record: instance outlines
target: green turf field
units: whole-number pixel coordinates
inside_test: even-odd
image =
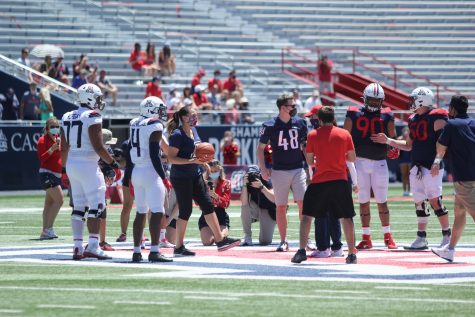
[[[165,278],[148,273],[165,272],[172,269],[157,265],[153,269],[136,267],[127,264],[91,266],[85,263],[78,266],[59,263],[8,261],[8,257],[0,255],[0,316],[216,316],[294,316],[298,315],[345,316],[473,316],[475,309],[475,283],[426,284],[384,283],[353,281],[308,281],[304,279],[282,280],[211,278]],[[57,218],[55,229],[60,238],[52,241],[37,241],[40,232],[43,197],[39,196],[0,197],[0,251],[15,246],[36,247],[71,243],[70,214],[69,208],[64,208]],[[412,200],[398,200],[389,202],[392,218],[391,225],[395,241],[400,245],[409,243],[415,238],[416,222]],[[119,232],[119,220],[120,208],[110,208],[108,215],[108,240],[113,243]],[[298,222],[296,206],[292,204],[289,215],[289,240],[298,240]],[[231,215],[231,236],[242,237],[238,206],[228,208]],[[428,237],[430,243],[440,242],[440,230],[436,217],[432,216],[429,224]],[[376,206],[372,205],[373,215],[372,228],[374,241],[381,242],[382,238]],[[470,219],[461,243],[475,245],[474,226]],[[198,211],[190,220],[187,237],[195,240],[199,238],[197,225]],[[390,197],[400,197],[401,189],[392,187]],[[359,219],[355,217],[358,241],[361,233]],[[452,195],[452,187],[448,184],[445,188],[445,195]],[[450,211],[454,205],[450,198],[445,203]],[[258,234],[258,226],[253,229],[255,241]],[[279,238],[276,229],[275,242]],[[129,226],[129,239],[132,234]]]

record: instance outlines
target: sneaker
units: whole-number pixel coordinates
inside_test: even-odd
[[[367,250],[372,248],[372,242],[370,236],[371,235],[362,235],[362,240],[356,247],[357,250]]]
[[[167,238],[163,238],[165,239],[160,240],[159,245],[160,248],[174,248],[175,246],[175,245],[169,242]]]
[[[76,261],[80,260],[84,258],[83,253],[83,249],[78,247],[75,247],[73,251],[73,260],[77,260]]]
[[[253,246],[253,243],[251,239],[246,239],[246,238],[241,242],[240,246]]]
[[[312,239],[308,239],[308,241],[306,247],[306,251],[313,251],[317,250],[317,248],[315,244],[310,240]]]
[[[132,262],[137,263],[141,262],[142,260],[142,254],[140,253],[135,253],[134,251],[132,258]]]
[[[240,239],[235,239],[228,237],[224,237],[224,238],[222,241],[218,242],[216,242],[217,248],[219,252],[225,251],[237,246],[241,243]]]
[[[443,235],[441,242],[439,246],[439,248],[441,248],[449,244],[451,236],[452,235]]]
[[[293,263],[301,263],[302,261],[306,261],[307,259],[306,253],[305,249],[299,249],[292,258],[291,261]]]
[[[425,237],[423,237],[417,236],[417,237],[414,241],[410,246],[405,246],[404,249],[409,250],[424,250],[428,249],[428,243]]]
[[[174,257],[178,257],[195,256],[196,254],[196,253],[188,249],[187,249],[184,245],[179,248],[174,247]]]
[[[42,240],[49,240],[54,239],[59,237],[57,236],[52,228],[47,228],[49,229],[44,229],[40,235],[39,239]]]
[[[404,192],[403,195],[405,197],[409,197],[409,192]]]
[[[309,255],[309,257],[316,258],[326,258],[330,257],[331,253],[331,251],[329,247],[328,249],[324,250],[316,250]]]
[[[169,258],[163,255],[159,252],[150,252],[148,258],[149,262],[173,262],[173,259],[171,258]]]
[[[356,254],[352,253],[353,254],[348,254],[347,258],[346,259],[346,264],[357,264],[357,259]]]
[[[289,249],[288,242],[286,241],[282,241],[279,246],[276,250],[276,252],[287,252]]]
[[[125,242],[126,240],[126,235],[125,233],[121,233],[117,239],[116,238],[116,242]]]
[[[111,245],[104,241],[99,243],[100,248],[104,251],[115,251],[115,250]]]
[[[390,249],[396,249],[398,248],[393,239],[391,233],[385,233],[384,236],[384,242],[387,248]]]
[[[112,257],[108,256],[104,251],[99,248],[95,248],[95,249],[87,247],[85,248],[83,255],[85,257],[96,258],[99,260],[105,260],[112,259]]]
[[[448,249],[448,244],[444,246],[437,248],[432,248],[431,251],[438,256],[448,261],[449,262],[453,262],[455,249],[451,249],[453,250]]]
[[[330,256],[331,257],[342,257],[344,255],[343,252],[343,247],[340,247],[340,248],[336,250],[332,250]]]

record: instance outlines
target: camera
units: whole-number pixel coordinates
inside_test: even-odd
[[[213,190],[214,186],[213,181],[209,180],[208,179],[207,184],[210,190]]]
[[[248,175],[248,182],[251,183],[257,180],[261,179],[261,174],[256,172],[250,172],[246,175]]]

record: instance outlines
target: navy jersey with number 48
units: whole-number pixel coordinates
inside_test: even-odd
[[[382,160],[386,159],[388,147],[386,144],[381,144],[373,142],[370,138],[372,134],[382,133],[389,134],[388,127],[389,122],[394,121],[394,116],[390,108],[386,107],[381,109],[381,111],[373,112],[367,111],[363,106],[350,106],[347,111],[346,117],[352,120],[352,127],[351,134],[355,146],[356,156],[373,160]]]
[[[448,119],[448,114],[446,110],[442,109],[434,109],[422,115],[415,114],[410,117],[408,123],[410,131],[410,137],[412,141],[411,164],[412,166],[416,165],[420,165],[429,169],[430,169],[436,155],[436,143],[442,130],[436,132],[434,129],[434,122],[440,119],[447,121]]]
[[[282,122],[278,116],[263,123],[261,131],[260,143],[266,144],[270,143],[273,150],[272,155],[273,169],[278,170],[289,170],[301,168],[303,167],[303,158],[301,145],[306,139],[308,131],[307,125],[304,119],[297,117],[293,117],[286,123]]]

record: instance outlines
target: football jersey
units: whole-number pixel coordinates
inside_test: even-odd
[[[365,158],[373,160],[382,160],[386,159],[388,147],[386,144],[381,144],[373,142],[370,137],[374,134],[381,133],[389,134],[388,127],[389,122],[394,121],[394,115],[391,111],[391,109],[386,107],[381,109],[381,111],[373,112],[368,111],[362,106],[350,106],[347,111],[346,117],[352,120],[352,127],[351,134],[354,144],[357,157]]]
[[[297,117],[293,117],[286,123],[282,122],[278,116],[263,123],[260,134],[260,143],[266,144],[270,144],[273,150],[272,155],[273,169],[278,170],[289,170],[301,168],[303,167],[303,157],[301,145],[306,139],[308,131],[307,125],[304,119]]]
[[[150,156],[150,149],[149,145],[150,141],[150,137],[152,133],[158,131],[163,132],[163,125],[161,121],[157,118],[150,118],[138,117],[131,120],[130,125],[130,142],[131,146],[130,153],[132,163],[139,166],[153,165]]]
[[[98,111],[83,107],[80,107],[76,110],[68,112],[63,115],[61,123],[67,141],[70,147],[69,150],[68,157],[79,159],[93,160],[97,162],[99,155],[95,152],[90,140],[89,133],[89,127],[96,124],[102,124],[102,119],[101,115]]]
[[[411,162],[411,166],[420,165],[429,169],[430,169],[436,155],[436,143],[442,130],[436,132],[434,129],[434,125],[435,121],[441,119],[447,122],[448,118],[448,114],[446,110],[442,109],[434,109],[422,115],[414,114],[410,117],[408,123],[410,131],[410,137],[412,141]]]

